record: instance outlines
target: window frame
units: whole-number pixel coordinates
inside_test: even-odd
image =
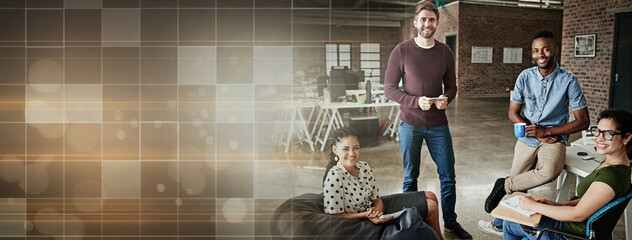
[[[378,42],[368,42],[364,43],[360,43],[360,69],[364,71],[365,76],[365,80],[371,80],[372,83],[380,83],[381,79],[381,44]],[[377,64],[377,66],[368,66],[366,65]]]
[[[351,43],[346,43],[340,42],[342,43],[325,43],[325,63],[326,71],[327,75],[330,75],[331,67],[333,66],[347,66],[351,70],[352,58],[351,47]],[[348,54],[348,59],[341,59],[342,54]],[[341,51],[341,46],[348,47],[348,51]],[[335,59],[330,58],[334,52],[335,54]],[[335,51],[332,51],[331,46],[335,46]],[[348,63],[348,65],[343,65],[344,63]],[[336,65],[331,64],[335,62]]]

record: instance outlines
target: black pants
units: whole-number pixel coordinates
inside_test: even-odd
[[[416,192],[410,192],[395,194],[388,195],[386,196],[382,196],[382,200],[384,204],[384,209],[383,213],[387,214],[399,211],[400,210],[405,207],[408,208],[412,207],[416,207],[417,210],[422,218],[428,217],[428,210],[426,197],[424,191],[418,191]]]

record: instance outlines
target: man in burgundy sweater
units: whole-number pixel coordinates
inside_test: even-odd
[[[455,71],[455,63],[453,53],[446,44],[436,41],[433,36],[439,23],[439,13],[437,8],[433,3],[423,2],[416,7],[414,25],[418,32],[416,37],[401,43],[393,50],[389,58],[384,84],[386,97],[400,103],[400,126],[399,135],[404,171],[403,192],[417,191],[417,179],[419,175],[421,146],[425,138],[431,156],[436,163],[441,185],[441,204],[445,229],[463,239],[472,239],[471,235],[459,225],[455,211],[456,198],[455,161],[451,136],[445,111],[446,106],[456,97],[457,89]],[[440,100],[430,100],[429,97],[448,97]],[[403,91],[398,88],[400,79],[403,83]]]

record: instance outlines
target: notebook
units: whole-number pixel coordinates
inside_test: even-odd
[[[525,210],[519,207],[519,196],[514,196],[500,201],[500,205],[501,205],[516,211],[522,214],[530,217],[531,216],[535,214],[536,212]]]

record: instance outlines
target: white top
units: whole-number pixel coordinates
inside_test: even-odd
[[[372,200],[379,198],[379,190],[376,185],[376,181],[374,177],[371,169],[367,163],[363,161],[359,161],[356,165],[359,171],[359,178],[356,178],[347,171],[339,161],[336,165],[329,170],[323,187],[324,193],[324,209],[327,214],[350,213],[358,213],[363,212],[372,205]]]
[[[420,47],[424,49],[429,49],[435,46],[435,44],[431,45],[433,46],[426,47],[421,45],[422,44],[418,42],[417,39],[418,38],[413,38],[415,43]]]

